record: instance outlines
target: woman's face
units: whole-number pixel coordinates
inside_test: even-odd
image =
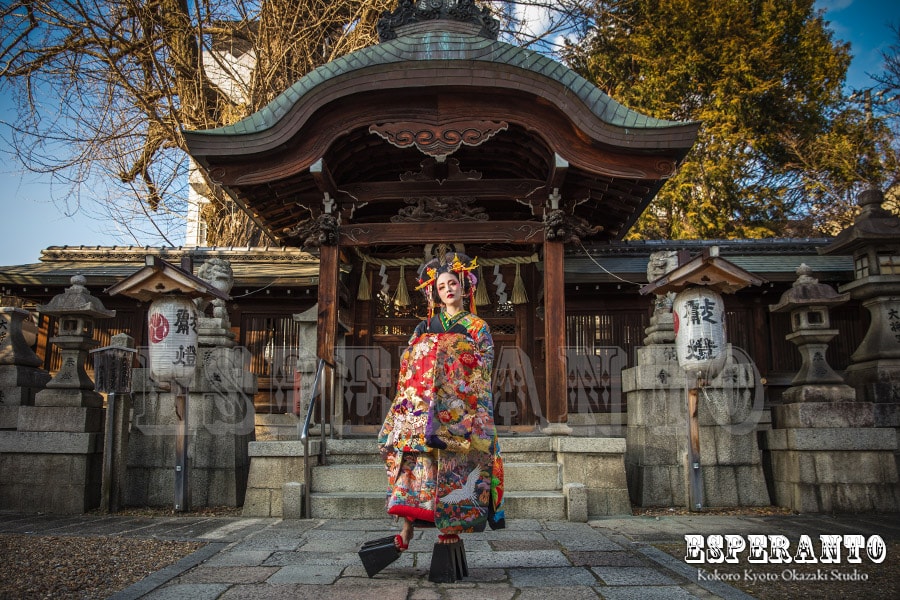
[[[455,274],[447,272],[439,275],[436,281],[436,287],[439,298],[442,304],[449,308],[458,310],[462,308],[463,297],[460,282]]]

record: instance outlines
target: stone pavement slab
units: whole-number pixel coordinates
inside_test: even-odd
[[[665,585],[676,585],[677,582],[670,577],[662,573],[657,568],[649,567],[592,567],[591,571],[595,574],[606,584],[610,586],[618,586]]]
[[[517,588],[530,587],[559,587],[576,585],[581,586],[594,586],[599,582],[586,567],[570,567],[542,568],[509,568],[510,585]]]

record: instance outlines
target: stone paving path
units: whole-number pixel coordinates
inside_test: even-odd
[[[418,530],[407,552],[373,578],[368,578],[356,553],[363,541],[395,533],[398,527],[389,520],[291,520],[252,518],[199,517],[31,516],[0,514],[0,532],[51,535],[113,535],[207,542],[202,549],[113,596],[117,600],[141,598],[190,600],[253,598],[257,599],[328,600],[378,599],[383,600],[504,600],[661,599],[714,598],[743,599],[751,597],[720,581],[697,581],[697,569],[651,546],[655,543],[684,544],[684,534],[718,534],[780,533],[795,539],[801,534],[815,536],[821,533],[878,533],[887,541],[900,539],[900,515],[849,517],[806,516],[750,517],[691,516],[610,518],[580,523],[510,519],[507,530],[464,535],[470,576],[455,584],[435,584],[428,581],[432,549],[437,537],[435,530]]]

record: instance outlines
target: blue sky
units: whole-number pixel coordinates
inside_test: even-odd
[[[77,211],[72,215],[66,215],[53,201],[53,190],[47,180],[21,171],[7,155],[0,154],[0,234],[0,265],[13,265],[37,262],[42,249],[52,245],[111,245],[132,243],[111,233],[112,228]],[[900,3],[896,0],[817,0],[817,7],[824,8],[836,38],[851,43],[854,57],[847,81],[848,88],[861,89],[874,85],[869,75],[881,72],[882,54],[892,42],[891,24],[900,25]],[[8,98],[0,98],[0,122],[14,119]],[[8,132],[0,130],[0,137],[5,137]]]

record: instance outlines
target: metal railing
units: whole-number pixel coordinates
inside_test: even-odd
[[[321,464],[325,464],[326,441],[325,443],[326,418],[325,396],[320,387],[325,385],[322,376],[325,365],[325,359],[319,359],[305,418],[300,431],[300,440],[303,444],[304,454],[304,488],[303,509],[305,518],[311,518],[311,476],[309,442],[309,430],[311,425],[316,396],[320,396],[321,415],[320,420],[320,435],[319,456]]]

